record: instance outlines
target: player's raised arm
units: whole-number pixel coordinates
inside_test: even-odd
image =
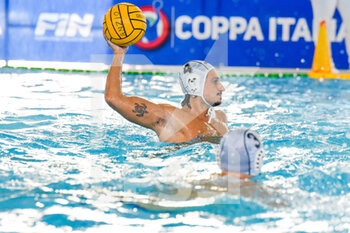
[[[139,97],[132,96],[130,97],[123,94],[121,86],[122,84],[122,76],[121,76],[123,60],[128,47],[121,47],[112,43],[107,39],[105,39],[114,52],[113,59],[107,78],[105,90],[105,99],[109,106],[110,106],[128,120],[138,124],[142,126],[156,130],[160,122],[164,122],[165,112],[162,105],[155,104],[149,101]]]

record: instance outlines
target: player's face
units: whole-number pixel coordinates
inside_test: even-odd
[[[221,104],[222,100],[222,94],[225,89],[220,80],[220,77],[219,77],[214,69],[212,69],[207,75],[207,76],[204,88],[204,97],[207,102],[213,106],[217,106]]]

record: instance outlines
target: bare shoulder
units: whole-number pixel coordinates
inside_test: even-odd
[[[221,110],[216,110],[215,112],[218,120],[222,121],[223,122],[227,123],[227,117],[225,113]]]
[[[163,111],[169,113],[169,112],[171,113],[176,110],[180,110],[178,108],[172,105],[168,104],[159,104],[159,105],[162,109]]]

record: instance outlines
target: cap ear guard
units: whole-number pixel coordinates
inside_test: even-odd
[[[261,147],[257,153],[257,154],[254,161],[255,166],[252,172],[252,175],[257,175],[261,172],[261,168],[263,163],[263,161],[265,154],[264,150]]]
[[[250,163],[249,174],[254,176],[260,173],[261,167],[263,163],[264,152],[262,142],[260,137],[257,133],[253,131],[248,129],[245,133],[245,146]]]

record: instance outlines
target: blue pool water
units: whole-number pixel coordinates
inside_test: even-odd
[[[206,142],[189,145],[173,145],[159,142],[155,134],[151,131],[130,123],[114,112],[105,104],[103,95],[106,74],[96,73],[79,73],[37,72],[0,69],[0,232],[190,232],[265,232],[349,232],[350,221],[350,80],[318,80],[297,77],[276,79],[240,77],[222,77],[226,90],[221,108],[227,114],[230,128],[243,126],[252,128],[262,136],[267,153],[261,175],[255,178],[253,187],[241,193],[218,192],[214,195],[191,197],[188,193],[194,183],[210,179],[210,175],[219,171],[215,160],[218,145]],[[126,94],[142,96],[157,103],[169,103],[178,106],[183,97],[175,76],[154,76],[126,75],[123,85]],[[203,194],[213,192],[203,187],[196,191]]]

